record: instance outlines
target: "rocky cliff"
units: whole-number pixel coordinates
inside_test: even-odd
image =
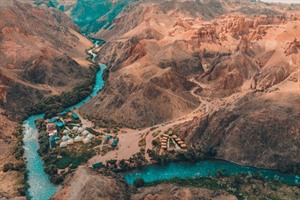
[[[187,124],[183,129],[182,136],[194,147],[206,152],[212,151],[215,157],[236,162],[243,165],[250,165],[262,168],[266,168],[279,169],[287,172],[300,173],[300,163],[298,158],[300,141],[299,136],[299,128],[300,110],[299,93],[293,92],[289,93],[278,91],[269,93],[254,93],[246,96],[231,106],[225,107],[211,114],[205,116],[200,119],[196,119],[191,123]]]
[[[64,0],[18,0],[26,3],[30,3],[33,5],[43,7],[54,8],[64,13],[70,17],[76,25],[77,24],[80,28],[80,32],[93,37],[93,34],[97,32],[101,29],[105,29],[110,26],[115,18],[126,6],[132,2],[136,1],[138,0],[100,0],[102,1],[96,0]]]

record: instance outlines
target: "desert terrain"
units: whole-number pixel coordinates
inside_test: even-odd
[[[22,3],[15,1],[7,3],[0,8],[0,38],[0,166],[2,170],[8,162],[22,165],[20,157],[16,154],[21,146],[20,122],[26,115],[29,107],[37,103],[45,97],[61,94],[91,79],[93,75],[88,68],[92,65],[86,51],[92,47],[92,42],[83,35],[106,42],[95,49],[97,62],[108,65],[109,75],[102,91],[76,111],[85,128],[92,128],[100,133],[110,130],[115,130],[114,134],[118,141],[118,147],[102,154],[104,144],[94,147],[99,152],[87,162],[85,166],[81,166],[67,177],[60,192],[55,195],[52,199],[86,199],[91,198],[108,199],[115,195],[118,199],[166,199],[171,194],[177,199],[191,199],[195,197],[205,199],[236,199],[237,197],[223,190],[212,190],[208,188],[178,185],[171,183],[136,189],[130,186],[123,179],[112,173],[91,171],[91,164],[115,160],[119,163],[141,153],[149,164],[154,162],[147,152],[154,149],[153,140],[160,140],[171,130],[176,130],[176,136],[186,145],[185,149],[207,153],[214,158],[226,160],[242,165],[278,170],[296,174],[300,173],[300,65],[300,5],[270,4],[245,0],[238,1],[212,0],[170,0],[166,1],[152,0],[133,1],[129,0],[111,1],[68,1],[64,0],[52,1],[32,1]],[[17,170],[0,171],[0,198],[8,199],[24,195],[24,173]],[[273,190],[257,180],[253,182],[243,182],[243,190],[254,196],[257,191],[254,184],[258,184],[262,194],[269,195]],[[284,185],[276,193],[277,197],[283,198],[287,195],[297,198],[299,187],[291,189]],[[158,153],[165,154],[168,150],[161,148]]]

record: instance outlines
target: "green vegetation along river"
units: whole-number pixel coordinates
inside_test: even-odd
[[[31,116],[23,122],[24,136],[23,140],[24,144],[24,156],[27,161],[27,183],[29,184],[29,188],[27,192],[28,197],[33,200],[48,200],[51,196],[57,192],[58,187],[51,183],[49,176],[45,173],[42,160],[38,153],[39,146],[38,141],[38,133],[37,128],[35,124],[35,120],[44,117],[44,114],[37,115]],[[94,96],[96,96],[99,91],[103,88],[105,82],[102,77],[103,73],[107,66],[100,64],[100,70],[97,72],[96,77],[95,84],[92,91],[91,95],[87,97],[83,100],[75,105],[65,110],[70,110],[74,108],[78,108]],[[95,54],[90,53],[92,56],[92,60],[95,61]],[[99,45],[96,42],[95,46]]]

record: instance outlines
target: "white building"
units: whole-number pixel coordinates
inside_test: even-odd
[[[83,141],[85,144],[90,142],[90,139],[89,138],[85,138]]]
[[[70,138],[67,136],[63,136],[62,139],[64,141],[66,141]]]
[[[82,141],[82,137],[80,136],[76,136],[74,140],[76,142],[81,142]]]
[[[67,142],[61,142],[60,145],[61,148],[63,148],[67,147]]]
[[[94,135],[90,133],[90,134],[87,135],[87,138],[91,139],[94,138]]]
[[[71,137],[67,142],[68,145],[73,144],[74,144],[74,141]]]

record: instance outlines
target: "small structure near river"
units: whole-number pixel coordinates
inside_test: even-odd
[[[65,112],[63,116],[61,113],[61,116],[52,118],[45,121],[49,138],[50,148],[54,148],[58,145],[59,147],[64,148],[68,147],[68,145],[72,145],[75,143],[82,142],[85,144],[90,143],[95,137],[94,135],[87,130],[81,126],[76,126],[81,124],[80,119],[78,115],[74,113],[69,113]],[[72,120],[66,123],[65,120],[66,118],[69,119],[68,116],[72,116]],[[76,125],[72,124],[76,123]]]

